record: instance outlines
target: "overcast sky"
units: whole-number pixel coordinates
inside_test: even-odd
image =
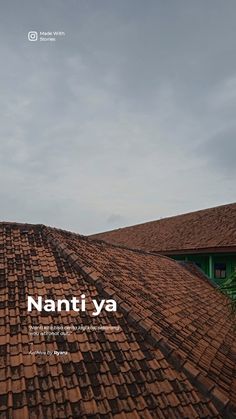
[[[0,171],[1,191],[0,220],[7,220],[47,224],[87,234],[235,201],[236,195],[236,24],[236,0],[147,0],[62,0],[33,1],[29,0],[0,0]],[[27,32],[32,31],[65,31],[65,36],[57,37],[56,42],[28,41]]]

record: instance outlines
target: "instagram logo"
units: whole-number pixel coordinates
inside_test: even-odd
[[[28,34],[28,40],[31,41],[37,41],[38,37],[38,33],[35,31],[29,31]]]

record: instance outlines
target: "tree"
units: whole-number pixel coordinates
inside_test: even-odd
[[[236,271],[234,271],[232,275],[223,282],[220,287],[221,291],[230,297],[230,304],[232,312],[232,314],[236,316]]]

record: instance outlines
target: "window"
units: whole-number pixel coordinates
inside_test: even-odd
[[[224,263],[215,263],[214,266],[214,277],[218,279],[222,279],[226,278],[226,264]]]

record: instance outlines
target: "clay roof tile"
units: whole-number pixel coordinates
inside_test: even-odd
[[[111,418],[152,418],[215,417],[235,411],[235,337],[224,299],[208,283],[167,258],[92,241],[79,235],[42,226],[24,226],[8,223],[0,232],[0,242],[8,251],[13,265],[21,268],[14,274],[6,275],[0,289],[4,295],[0,331],[0,382],[1,396],[0,413],[6,416],[39,418],[52,417]],[[27,310],[26,295],[39,295],[43,297],[66,298],[75,295],[79,297],[83,293],[87,295],[89,312],[62,312],[54,315]],[[82,330],[74,330],[68,335],[29,335],[30,326],[83,326]],[[114,298],[119,304],[116,312],[103,312],[97,319],[91,315],[91,299]],[[7,272],[8,261],[4,260],[2,269]],[[54,354],[36,354],[37,351],[50,351]],[[65,350],[67,354],[59,355],[53,352]],[[97,328],[102,325],[108,327],[107,331]],[[43,281],[37,280],[42,275]]]

